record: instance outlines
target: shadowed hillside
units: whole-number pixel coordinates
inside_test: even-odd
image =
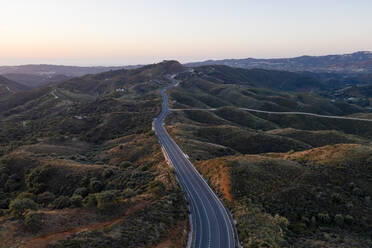
[[[174,178],[173,171],[165,161],[159,145],[151,127],[152,120],[159,114],[161,99],[156,90],[170,83],[167,75],[184,69],[178,62],[169,61],[131,71],[123,70],[76,78],[55,87],[43,87],[25,92],[18,92],[0,100],[0,233],[1,247],[78,247],[86,245],[101,247],[154,247],[164,245],[180,248],[184,246],[187,239],[188,222],[186,205],[183,194]],[[116,92],[117,88],[126,90]]]
[[[20,91],[24,91],[29,89],[28,87],[18,83],[10,80],[4,77],[0,76],[0,99],[5,96],[8,96]]]

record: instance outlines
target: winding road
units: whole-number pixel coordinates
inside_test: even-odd
[[[166,93],[167,89],[177,86],[178,81],[171,77],[172,85],[164,88],[160,91],[163,99],[162,106],[162,110],[159,116],[154,120],[153,127],[165,152],[165,155],[175,168],[177,176],[182,188],[186,193],[190,205],[191,217],[191,237],[188,246],[199,248],[235,248],[236,243],[235,238],[234,228],[231,216],[216,195],[176,143],[170,136],[164,126],[164,121],[169,112],[168,101],[168,97]]]

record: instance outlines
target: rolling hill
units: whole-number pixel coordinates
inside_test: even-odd
[[[31,88],[36,88],[42,86],[44,86],[50,84],[54,84],[65,81],[71,78],[71,77],[64,75],[60,74],[46,75],[28,74],[16,73],[10,73],[8,74],[3,74],[2,76]]]
[[[167,129],[215,190],[223,197],[226,205],[233,213],[243,247],[340,247],[370,247],[370,181],[372,127],[370,122],[322,118],[314,116],[284,115],[249,112],[242,108],[250,108],[274,111],[301,111],[329,115],[357,116],[371,119],[368,109],[348,102],[343,99],[330,99],[320,95],[325,83],[321,75],[264,70],[250,70],[220,66],[203,66],[190,70],[174,60],[160,63],[129,70],[123,69],[72,78],[62,82],[25,91],[21,90],[0,98],[0,231],[1,247],[20,246],[27,244],[37,247],[80,247],[87,243],[97,247],[185,247],[189,227],[187,206],[182,192],[174,176],[174,170],[165,162],[158,142],[151,128],[152,120],[160,113],[161,99],[158,90],[169,84],[169,74],[178,74],[179,85],[168,91],[170,106],[173,110],[166,121]],[[4,86],[11,81],[4,79]]]
[[[309,73],[311,80],[304,80],[303,74],[263,70],[250,70],[213,65],[197,67],[178,76],[179,85],[169,91],[169,101],[172,111],[167,121],[167,129],[184,151],[196,165],[199,171],[224,200],[236,219],[239,237],[243,247],[370,247],[372,243],[370,228],[372,218],[370,214],[371,182],[372,126],[370,122],[352,120],[330,119],[313,116],[262,113],[246,111],[244,108],[285,112],[298,111],[331,115],[357,116],[370,118],[369,110],[344,99],[320,95],[305,88],[321,89],[323,82],[320,74],[316,77]]]
[[[179,248],[183,247],[187,240],[188,220],[186,203],[182,192],[174,178],[172,170],[165,161],[158,142],[151,128],[152,119],[160,112],[161,98],[155,91],[169,82],[165,75],[185,69],[178,63],[171,60],[162,63],[141,68],[132,71],[122,70],[77,78],[58,85],[41,87],[23,92],[17,92],[0,101],[0,247],[22,246],[45,247],[65,247],[78,246],[87,244],[99,247],[147,247],[167,245]],[[157,80],[153,87],[142,90],[143,80]],[[127,87],[131,92],[117,92],[113,86]]]
[[[301,152],[277,153],[254,155],[244,155],[230,156],[208,160],[198,163],[197,167],[210,183],[220,194],[231,208],[236,217],[240,240],[245,247],[370,247],[372,243],[370,239],[371,232],[370,227],[372,219],[370,208],[371,186],[371,162],[372,150],[370,146],[338,144],[338,145],[326,146]]]
[[[17,92],[24,91],[29,89],[28,87],[18,83],[10,80],[4,77],[0,76],[0,97],[11,95]]]

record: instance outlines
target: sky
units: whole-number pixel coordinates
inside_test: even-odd
[[[174,59],[185,62],[213,59],[256,57],[254,58],[266,58],[293,57],[303,55],[320,55],[346,53],[358,51],[372,51],[372,0],[181,0],[0,0],[0,65],[37,64],[94,65],[120,65],[153,63],[168,59]]]

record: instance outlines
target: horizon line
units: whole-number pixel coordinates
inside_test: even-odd
[[[367,50],[359,50],[354,52],[338,53],[326,53],[319,55],[314,55],[304,54],[296,56],[292,56],[284,57],[280,56],[276,57],[253,57],[247,56],[249,57],[221,58],[219,59],[213,58],[197,60],[192,60],[183,62],[177,59],[163,59],[156,61],[147,63],[127,64],[126,63],[122,64],[112,64],[108,65],[98,64],[85,64],[87,65],[79,64],[73,64],[65,63],[67,64],[57,63],[37,63],[39,62],[34,63],[12,64],[0,64],[0,67],[8,67],[31,66],[55,66],[78,67],[121,67],[138,66],[142,66],[159,63],[163,61],[170,60],[176,61],[183,65],[195,63],[212,61],[231,60],[257,59],[260,60],[284,59],[291,59],[303,57],[316,57],[333,56],[352,55],[350,54],[363,53],[372,54],[372,49],[371,51]],[[60,59],[63,60],[69,60],[67,59]],[[57,60],[59,59],[54,59]]]

